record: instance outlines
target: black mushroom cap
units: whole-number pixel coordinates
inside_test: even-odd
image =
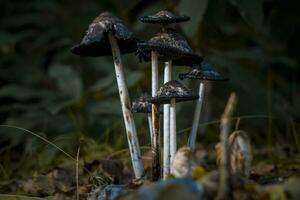
[[[194,54],[187,54],[183,56],[172,60],[172,64],[175,66],[192,66],[196,64],[196,63],[200,63],[204,60],[203,59],[201,56]]]
[[[156,23],[167,24],[174,23],[185,22],[190,20],[190,17],[186,16],[177,16],[170,12],[165,10],[163,10],[153,15],[140,17],[140,21],[146,23]]]
[[[135,37],[131,31],[126,27],[122,20],[114,16],[108,12],[104,12],[94,19],[94,20],[90,25],[85,35],[80,44],[77,45],[71,48],[71,52],[78,55],[83,56],[107,56],[112,55],[111,48],[107,35],[110,30],[118,42],[119,47],[122,54],[134,52],[137,50],[137,43],[139,39]]]
[[[131,111],[134,113],[151,113],[152,111],[152,105],[149,101],[148,103],[148,96],[147,94],[143,94],[143,95],[139,97],[139,98],[132,102],[132,106]]]
[[[155,50],[158,54],[158,60],[162,62],[165,62],[170,60],[184,58],[184,59],[189,58],[193,58],[198,61],[202,62],[202,60],[201,56],[200,58],[193,54],[193,52],[191,48],[183,37],[172,29],[169,29],[164,32],[161,32],[157,34],[149,40],[144,42],[139,42],[138,45],[138,51],[137,53],[139,57],[145,61],[150,61],[151,59],[151,52]]]
[[[171,100],[175,98],[176,100],[176,102],[187,101],[198,99],[200,97],[197,95],[192,93],[192,91],[184,86],[179,82],[175,80],[171,80],[163,85],[159,90],[157,93],[157,95],[149,99],[149,102],[156,104],[169,104]]]
[[[203,62],[199,65],[194,65],[194,69],[188,73],[183,73],[179,74],[179,78],[182,79],[196,79],[210,81],[226,81],[229,79],[224,77],[218,72],[209,64],[205,62]]]
[[[147,100],[149,99],[147,94],[145,93],[134,101],[132,102],[132,106],[131,111],[134,113],[152,113],[152,103],[151,103]],[[163,114],[163,110],[164,109],[160,108],[160,114]]]

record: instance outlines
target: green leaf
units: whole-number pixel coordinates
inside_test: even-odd
[[[178,6],[178,11],[179,9],[181,15],[187,15],[191,17],[191,19],[190,21],[186,23],[182,23],[182,28],[185,34],[191,39],[195,37],[199,27],[200,26],[207,7],[208,1],[206,0],[181,0],[180,4]]]
[[[45,90],[36,89],[28,88],[24,86],[18,85],[6,85],[0,89],[0,97],[12,98],[18,100],[27,100],[33,98],[41,98],[50,97],[51,95],[51,93]]]
[[[67,100],[63,100],[55,101],[51,103],[47,106],[47,108],[51,114],[57,114],[62,110],[67,107],[71,106],[77,103],[77,101],[73,99],[65,99]]]
[[[51,67],[49,72],[49,76],[55,80],[63,96],[70,97],[74,97],[72,98],[79,100],[82,94],[82,82],[81,78],[75,71],[71,66],[66,65],[62,65],[56,64]]]
[[[89,90],[91,92],[98,92],[103,90],[109,87],[114,83],[115,79],[115,74],[111,74],[113,75],[107,75],[109,76],[99,79],[94,85],[93,84]]]

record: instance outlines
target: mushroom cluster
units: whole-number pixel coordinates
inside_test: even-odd
[[[188,16],[178,16],[168,11],[164,10],[153,15],[140,17],[140,21],[144,23],[161,24],[161,31],[148,40],[140,40],[128,29],[122,20],[107,12],[100,14],[90,25],[81,43],[72,48],[71,52],[77,55],[84,56],[112,56],[114,64],[121,105],[132,163],[135,178],[139,179],[145,177],[135,122],[132,113],[146,113],[148,118],[152,152],[152,165],[151,178],[154,182],[162,177],[165,179],[171,174],[170,165],[174,158],[177,150],[176,135],[176,103],[186,101],[197,100],[196,108],[189,138],[188,145],[191,149],[195,148],[196,137],[204,94],[204,81],[223,81],[227,80],[210,66],[208,63],[204,62],[202,57],[195,54],[187,42],[171,25],[175,23],[186,22],[190,19]],[[121,54],[130,53],[136,52],[140,61],[151,62],[152,77],[151,80],[151,97],[145,94],[140,97],[135,101],[131,103],[127,86],[121,58]],[[196,79],[200,80],[199,94],[195,94],[181,83],[172,77],[172,65],[193,67],[192,71],[188,73],[179,74],[179,79]],[[163,167],[161,167],[160,118],[160,114],[163,114]],[[164,63],[164,83],[160,86],[159,79],[158,68],[160,63]],[[163,104],[163,110],[159,108]]]

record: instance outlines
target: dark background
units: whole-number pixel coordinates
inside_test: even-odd
[[[81,155],[102,157],[121,149],[127,148],[125,133],[113,65],[111,57],[87,58],[71,55],[69,48],[80,42],[89,24],[99,14],[104,11],[110,11],[125,21],[130,28],[141,38],[148,39],[160,30],[160,26],[141,23],[138,19],[142,15],[153,14],[163,9],[167,9],[175,13],[190,16],[191,20],[178,26],[178,30],[185,36],[194,50],[202,56],[226,77],[230,78],[230,82],[207,84],[207,92],[205,98],[205,106],[201,121],[206,122],[218,120],[223,110],[230,92],[236,92],[239,99],[235,116],[248,116],[240,120],[240,128],[248,132],[254,147],[267,148],[270,155],[280,156],[277,152],[277,147],[289,147],[288,151],[300,152],[300,123],[299,60],[300,32],[299,1],[261,0],[167,0],[159,1],[137,0],[71,0],[25,0],[5,1],[1,0],[0,8],[0,123],[24,128],[32,131],[53,142],[72,155],[76,154],[80,142],[82,147]],[[55,148],[51,147],[29,133],[16,128],[0,127],[0,176],[7,178],[23,175],[24,171],[50,167],[66,158]],[[134,54],[123,55],[124,67],[132,101],[144,92],[150,92],[151,79],[150,63],[140,63]],[[188,129],[191,125],[195,102],[179,103],[177,111],[179,139],[180,146],[186,143]],[[219,128],[217,123],[200,126],[201,135],[198,141],[212,146],[218,141]],[[149,146],[149,136],[146,115],[135,115],[141,146]],[[184,81],[194,92],[198,91],[199,81]],[[175,78],[179,72],[187,72],[189,67],[176,67],[174,73]]]

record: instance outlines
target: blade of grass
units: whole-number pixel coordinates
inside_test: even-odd
[[[31,131],[21,127],[10,125],[0,125],[0,127],[12,128],[20,130],[28,133],[36,137],[53,147],[57,149],[65,155],[74,161],[76,161],[76,159],[68,153],[58,146],[52,142],[41,136]]]
[[[52,142],[41,136],[31,131],[21,127],[10,125],[2,125],[4,124],[0,125],[0,127],[11,128],[17,129],[23,131],[32,135],[38,138],[46,143],[51,146],[57,149],[73,161],[77,162],[76,158],[75,158],[58,146]],[[90,176],[91,174],[91,173],[88,169],[84,168],[83,168]]]
[[[47,200],[46,198],[30,197],[31,196],[18,195],[2,194],[0,194],[0,200],[14,200],[18,199],[27,200]]]
[[[76,161],[76,196],[77,200],[79,200],[79,163],[80,147],[81,146],[80,143],[77,150]]]
[[[297,132],[296,126],[294,120],[291,119],[292,132],[294,137],[298,153],[300,152],[300,143],[299,134]]]
[[[244,116],[232,117],[231,116],[230,120],[245,119],[249,119],[264,118],[268,119],[271,118],[276,119],[280,119],[280,118],[267,115],[242,115]],[[209,125],[216,124],[220,123],[220,120],[214,120],[212,121],[211,121],[199,124],[199,126],[204,126]],[[178,131],[177,134],[180,134],[188,131],[192,128],[190,127],[188,128],[186,128]]]

